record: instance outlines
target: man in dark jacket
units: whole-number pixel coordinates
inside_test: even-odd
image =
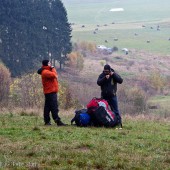
[[[110,105],[111,110],[115,113],[121,125],[121,116],[119,112],[118,105],[117,94],[116,96],[117,88],[117,83],[121,84],[123,81],[123,79],[109,66],[111,65],[106,64],[103,71],[99,76],[97,82],[97,83],[101,88],[101,97],[106,100],[107,100],[109,105]]]

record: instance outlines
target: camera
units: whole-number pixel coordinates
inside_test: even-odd
[[[104,71],[105,76],[106,75],[110,75],[110,71],[108,70],[106,71]]]

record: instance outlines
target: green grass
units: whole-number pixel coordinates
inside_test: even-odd
[[[165,96],[159,95],[161,96],[156,96],[152,97],[149,101],[149,103],[156,104],[161,107],[164,108],[168,109],[169,111],[170,107],[170,104],[169,106],[170,100],[170,96]]]
[[[122,0],[116,1],[118,0],[107,0],[103,1],[99,0],[63,0],[63,2],[67,10],[69,21],[78,24],[105,24],[114,22],[119,23],[137,22],[158,21],[164,19],[170,18],[169,10],[169,6],[170,4],[169,0],[159,1],[161,0],[137,0],[139,1],[134,0],[130,0],[126,1]],[[124,12],[110,12],[109,10],[113,8],[124,8]]]
[[[168,41],[169,35],[170,35],[170,31],[166,29],[165,28],[163,32],[161,31],[152,30],[152,32],[149,28],[141,29],[129,29],[125,30],[119,29],[121,30],[107,29],[105,28],[104,30],[100,30],[97,34],[93,34],[93,31],[73,31],[73,38],[72,40],[76,42],[81,41],[87,41],[94,42],[99,45],[99,44],[103,44],[109,47],[114,47],[114,46],[118,47],[121,52],[121,49],[127,47],[125,48],[133,49],[144,50],[155,53],[166,54],[170,54],[170,41]],[[117,39],[118,37],[118,41],[114,41],[115,36]],[[133,35],[137,32],[138,36]],[[105,43],[105,40],[109,41],[107,42],[109,43]],[[147,43],[147,40],[151,41],[149,42],[151,43]]]
[[[170,0],[164,0],[163,2],[159,0],[149,0],[151,1],[143,0],[128,0],[127,2],[122,0],[119,1],[115,0],[98,1],[96,0],[84,0],[80,1],[76,0],[63,0],[65,6],[67,10],[69,22],[74,23],[72,35],[73,35],[72,42],[83,41],[89,41],[94,42],[98,45],[103,44],[109,47],[117,46],[120,49],[125,47],[130,49],[134,49],[145,50],[154,53],[166,54],[170,54],[170,41],[167,40],[170,38],[170,31],[169,27],[170,23],[170,10],[169,12]],[[123,12],[108,12],[112,8],[123,8],[126,10]],[[98,27],[95,25],[101,25],[98,28],[97,34],[93,34],[94,30]],[[157,25],[160,25],[160,31],[156,31]],[[113,37],[120,39],[117,41],[113,41]],[[145,43],[148,39],[152,43]],[[146,28],[142,28],[142,25],[146,25]],[[136,32],[139,36],[133,36]],[[80,27],[85,24],[85,28]],[[105,43],[105,40],[108,40],[108,43]],[[152,25],[153,29],[149,29]],[[113,21],[116,24],[112,24]],[[108,26],[104,26],[105,23]]]
[[[155,96],[149,99],[151,100],[148,101],[150,105],[154,105],[158,106],[158,109],[154,112],[160,114],[161,112],[161,114],[166,116],[170,115],[170,111],[169,113],[170,107],[170,103],[169,105],[170,101],[170,96],[165,96],[159,95],[161,96]]]
[[[169,132],[170,130],[168,122],[159,122],[148,120],[124,119],[124,129],[92,128],[80,128],[72,126],[64,127],[58,127],[55,125],[48,127],[43,126],[42,119],[41,117],[29,116],[22,116],[10,114],[6,115],[0,115],[0,124],[1,128],[0,135],[0,169],[75,169],[124,169],[128,170],[135,169],[169,169],[170,165],[170,154],[169,150],[170,146],[170,139]],[[62,119],[67,121],[68,123],[72,116],[66,116]]]

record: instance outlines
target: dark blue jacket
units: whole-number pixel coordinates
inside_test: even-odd
[[[111,69],[112,72],[114,72],[114,74],[112,76],[111,75],[109,79],[107,79],[105,74],[103,71],[99,76],[97,82],[98,85],[101,86],[101,96],[105,99],[109,99],[111,97],[116,95],[117,89],[117,83],[121,84],[123,81],[123,79],[115,72],[114,71],[115,70]]]

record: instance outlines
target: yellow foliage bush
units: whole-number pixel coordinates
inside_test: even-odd
[[[100,65],[103,66],[106,64],[106,60],[100,60]]]
[[[39,108],[43,108],[44,102],[44,97],[42,85],[41,80],[41,76],[36,73],[32,74],[29,74],[25,75],[20,78],[15,78],[13,82],[10,87],[10,96],[11,102],[14,106],[24,108],[35,108],[35,107]],[[73,107],[74,101],[69,93],[72,93],[68,90],[68,86],[66,82],[60,81],[59,84],[59,88],[58,97],[59,107],[62,108]],[[70,95],[69,99],[68,100],[68,95]]]
[[[149,78],[151,87],[158,91],[158,92],[162,92],[166,84],[166,82],[165,78],[161,75],[159,71],[153,71],[150,75],[150,77]]]
[[[10,87],[10,96],[11,100],[14,105],[14,106],[21,107],[31,107],[38,106],[36,107],[42,106],[44,100],[42,99],[44,98],[43,93],[41,82],[41,77],[36,73],[32,74],[29,74],[25,75],[20,78],[15,78],[13,82]]]
[[[5,106],[8,102],[8,98],[10,89],[11,75],[8,69],[1,63],[0,64],[0,102],[1,106]]]
[[[137,87],[130,87],[126,85],[122,85],[119,89],[118,93],[118,97],[119,97],[121,111],[126,114],[126,113],[131,114],[137,114],[145,112],[147,110],[147,106],[148,96],[142,89],[136,86]]]
[[[68,55],[69,62],[68,60],[68,65],[69,67],[74,68],[80,71],[83,69],[84,63],[84,59],[81,53],[79,52],[73,52]]]
[[[83,42],[81,42],[78,44],[77,45],[80,49],[84,51],[88,51],[92,53],[96,52],[96,44],[92,42],[81,41]]]

